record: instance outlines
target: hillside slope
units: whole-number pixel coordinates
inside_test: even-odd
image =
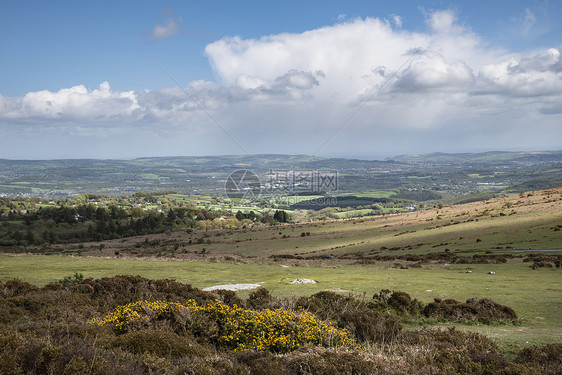
[[[171,257],[177,258],[225,255],[231,254],[245,256],[268,257],[272,255],[315,257],[326,254],[369,257],[374,255],[397,254],[425,254],[431,252],[482,253],[487,251],[502,252],[537,250],[562,250],[562,187],[484,201],[400,214],[358,219],[327,221],[237,229],[218,229],[188,233],[180,232],[108,241],[104,242],[103,251],[92,245],[82,253],[97,256],[113,256],[117,250],[120,256],[142,257],[146,256]],[[77,245],[67,245],[66,250],[71,251]]]

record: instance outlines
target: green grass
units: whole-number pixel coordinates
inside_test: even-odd
[[[280,204],[294,204],[299,203],[303,201],[305,201],[324,198],[324,196],[322,195],[290,195],[286,196],[282,196],[278,199],[280,199]]]
[[[359,209],[357,210],[353,210],[335,213],[335,215],[339,218],[346,218],[359,217],[368,215],[374,211],[371,209]]]
[[[333,193],[329,195],[340,196],[355,196],[359,198],[388,198],[397,193],[394,191],[376,190],[378,191],[374,191],[368,192],[370,191],[362,192],[340,193]]]
[[[322,262],[287,261],[288,268],[281,267],[282,263],[264,261],[251,264],[237,264],[206,261],[142,260],[125,259],[79,258],[56,256],[16,256],[0,255],[0,280],[5,281],[17,277],[40,286],[77,272],[95,278],[120,274],[132,274],[154,279],[169,278],[201,288],[214,285],[236,283],[259,283],[270,290],[274,295],[285,297],[307,295],[323,290],[332,290],[346,294],[350,293],[370,299],[375,292],[385,289],[406,291],[414,297],[427,303],[434,298],[452,298],[463,301],[471,297],[490,298],[515,309],[522,320],[522,325],[456,325],[466,329],[486,334],[497,339],[502,345],[520,347],[532,343],[542,343],[562,340],[562,288],[559,269],[547,269],[531,270],[528,263],[516,261],[495,265],[454,265],[450,267],[434,265],[404,270],[391,268],[391,264],[358,265],[328,261]],[[319,284],[293,285],[289,282],[296,278],[308,278],[317,280]],[[497,273],[493,276],[486,273],[492,270]],[[239,292],[244,297],[250,292]],[[473,273],[465,273],[468,267]]]
[[[556,210],[524,213],[501,217],[497,216],[499,211],[484,214],[480,211],[464,215],[456,213],[463,210],[458,207],[439,211],[432,211],[346,221],[323,222],[282,226],[253,228],[246,231],[221,231],[211,233],[212,245],[190,246],[190,251],[195,250],[200,251],[202,246],[212,253],[227,253],[265,257],[274,254],[295,254],[307,256],[325,254],[363,253],[368,255],[383,248],[399,248],[391,254],[402,254],[411,253],[424,254],[430,252],[449,250],[469,253],[503,249],[507,251],[511,249],[528,250],[559,249],[562,242],[562,231],[555,231],[551,228],[562,221],[562,213]],[[310,232],[311,236],[301,237],[301,232]],[[406,246],[422,244],[412,250]],[[289,238],[281,238],[283,234]]]

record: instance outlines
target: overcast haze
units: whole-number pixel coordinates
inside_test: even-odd
[[[213,1],[203,4],[131,2],[83,4],[59,1],[58,5],[20,1],[3,3],[0,15],[0,158],[19,159],[82,158],[127,158],[151,156],[277,153],[378,159],[406,153],[451,152],[475,152],[495,150],[562,150],[562,3],[553,1],[455,2],[427,1],[380,4],[374,1],[340,2],[287,1],[269,4],[236,3]]]

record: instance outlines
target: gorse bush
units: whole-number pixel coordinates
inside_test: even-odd
[[[202,305],[197,304],[193,299],[184,303],[155,301],[141,301],[118,307],[103,318],[91,322],[99,326],[110,326],[117,332],[127,332],[147,326],[160,320],[168,320],[175,331],[189,331],[197,335],[202,335],[211,340],[216,339],[218,344],[226,348],[237,350],[251,349],[261,351],[267,350],[278,353],[284,353],[295,350],[304,345],[337,346],[353,346],[353,341],[348,332],[325,323],[309,312],[303,311],[288,311],[284,309],[255,311],[227,305],[218,301]]]

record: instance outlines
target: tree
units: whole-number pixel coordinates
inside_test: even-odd
[[[238,219],[239,221],[243,221],[241,220],[245,219],[245,215],[239,210],[236,214],[236,219]]]
[[[276,221],[283,223],[288,222],[289,218],[287,213],[283,210],[276,210],[273,217]]]

